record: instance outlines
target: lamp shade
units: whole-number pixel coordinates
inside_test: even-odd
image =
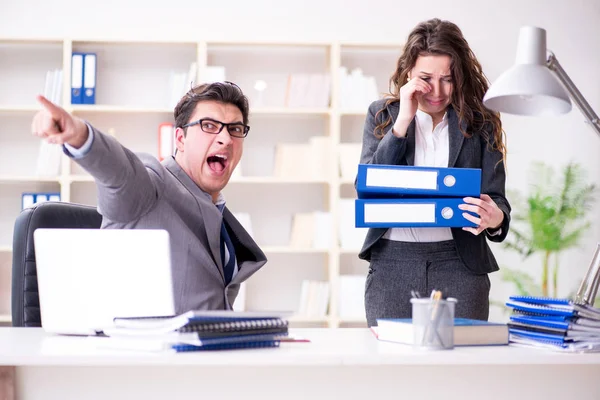
[[[540,116],[566,113],[571,110],[571,102],[566,91],[546,65],[546,30],[535,27],[522,27],[520,31],[516,61],[514,66],[502,74],[491,86],[485,95],[483,101],[485,106],[493,110],[510,114]]]

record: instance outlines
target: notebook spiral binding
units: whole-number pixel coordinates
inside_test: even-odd
[[[179,332],[237,332],[251,330],[271,328],[286,328],[288,325],[288,321],[281,319],[262,319],[260,320],[251,320],[228,322],[206,323],[207,322],[195,323],[193,320],[184,326],[178,329]]]

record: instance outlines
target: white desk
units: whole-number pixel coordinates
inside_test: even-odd
[[[49,336],[40,329],[28,328],[0,328],[0,366],[16,366],[16,399],[205,399],[222,398],[299,399],[427,399],[435,397],[439,399],[600,399],[600,354],[565,354],[536,349],[527,349],[510,346],[490,347],[461,347],[451,351],[419,352],[407,346],[377,341],[367,329],[295,329],[293,333],[311,339],[312,343],[286,343],[281,348],[192,353],[145,353],[99,349],[92,338]]]

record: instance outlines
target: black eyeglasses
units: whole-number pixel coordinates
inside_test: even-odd
[[[230,136],[238,138],[245,138],[249,132],[250,126],[240,123],[225,123],[212,119],[208,118],[205,118],[183,125],[182,128],[185,128],[196,125],[200,125],[202,131],[211,134],[219,134],[226,126]]]

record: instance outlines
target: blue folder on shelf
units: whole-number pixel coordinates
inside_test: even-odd
[[[357,195],[359,199],[372,198],[411,197],[463,197],[468,196],[479,197],[481,193],[481,170],[465,168],[446,168],[366,164],[359,164],[356,186]]]
[[[461,210],[457,207],[465,202],[460,198],[412,198],[408,199],[355,199],[355,227],[379,228],[402,227],[475,227],[476,225],[466,219],[462,214],[468,212]],[[469,213],[476,217],[476,214]]]
[[[72,53],[71,66],[71,104],[83,104],[83,99],[84,59],[85,53],[77,52]]]
[[[84,53],[83,72],[83,85],[82,104],[96,104],[96,79],[97,61],[97,57],[95,53]]]

